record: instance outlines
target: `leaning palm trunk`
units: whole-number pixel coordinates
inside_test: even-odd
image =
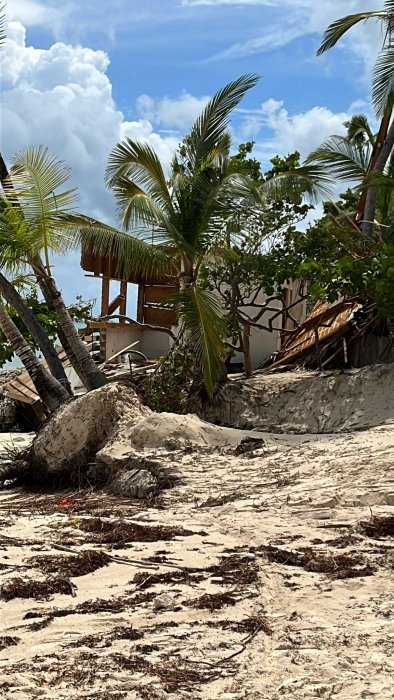
[[[368,237],[372,237],[374,233],[374,223],[376,208],[377,192],[376,187],[373,186],[368,189],[364,214],[364,221],[362,227],[363,233]],[[391,153],[394,146],[394,120],[393,120],[387,134],[387,136],[376,160],[374,167],[371,172],[375,174],[381,174],[383,173]]]
[[[25,367],[32,381],[41,400],[51,413],[71,398],[65,388],[47,371],[39,361],[7,313],[0,299],[0,327],[1,329]]]
[[[60,291],[57,287],[53,278],[48,275],[38,255],[31,262],[37,278],[38,283],[45,300],[49,307],[56,312],[61,327],[67,342],[68,347],[64,348],[69,358],[72,365],[88,390],[100,388],[106,384],[106,380],[105,376],[96,366],[87,348],[80,337],[70,316]]]
[[[49,308],[56,312],[62,330],[59,334],[60,340],[73,367],[81,380],[88,390],[99,388],[106,383],[105,376],[97,368],[84,344],[81,339],[69,314],[61,294],[57,287],[55,282],[44,266],[39,255],[35,255],[29,262],[33,268],[42,293]],[[14,206],[20,208],[20,204],[11,178],[4,160],[0,152],[0,179],[4,192],[10,194],[10,200]]]
[[[71,388],[63,366],[55,349],[53,344],[49,339],[43,328],[34,314],[17,291],[9,281],[0,272],[0,291],[5,300],[12,306],[19,315],[24,324],[29,331],[42,352],[51,373],[67,390],[70,395],[72,395]]]

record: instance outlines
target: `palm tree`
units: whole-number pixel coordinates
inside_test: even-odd
[[[106,383],[105,375],[98,370],[80,337],[68,312],[61,293],[52,276],[50,262],[50,251],[65,253],[73,247],[73,241],[65,223],[63,229],[61,223],[63,217],[66,222],[68,212],[75,200],[75,191],[70,189],[56,192],[69,179],[69,172],[62,162],[51,156],[44,147],[26,149],[14,159],[11,171],[2,182],[5,198],[10,207],[19,210],[19,226],[13,229],[15,234],[12,240],[13,256],[17,258],[16,262],[31,266],[48,307],[56,312],[62,330],[59,334],[60,340],[73,366],[88,389],[98,388]],[[10,254],[10,246],[0,254],[6,256]],[[41,251],[43,251],[45,263],[41,258]]]
[[[376,148],[377,135],[373,133],[366,116],[359,114],[353,116],[351,120],[345,123],[347,130],[347,135],[333,135],[308,156],[306,163],[320,163],[335,180],[348,182],[359,192],[363,193],[367,184],[376,186],[376,202],[374,219],[378,225],[381,237],[385,238],[391,223],[394,195],[393,187],[394,177],[394,152],[393,150],[382,175],[370,172],[371,159]],[[346,215],[347,223],[352,225],[353,229],[359,231],[358,226],[351,219]]]
[[[12,279],[18,271],[22,258],[27,259],[31,249],[31,239],[28,234],[26,225],[21,216],[19,210],[7,205],[6,200],[0,200],[0,267]],[[71,394],[71,389],[64,368],[54,347],[35,315],[26,303],[15,287],[4,274],[0,271],[0,292],[9,305],[15,309],[41,350],[52,374]]]
[[[204,383],[208,393],[212,396],[215,384],[222,374],[225,353],[226,329],[223,310],[217,297],[201,285],[201,272],[206,265],[214,264],[214,243],[216,234],[220,228],[242,236],[242,213],[262,203],[262,197],[256,185],[248,175],[231,171],[229,158],[231,142],[228,126],[229,113],[237,106],[247,91],[257,84],[258,76],[246,75],[224,86],[209,102],[172,160],[169,180],[167,179],[157,154],[148,144],[134,141],[128,138],[117,144],[110,155],[107,171],[107,184],[114,192],[122,225],[126,231],[132,230],[143,239],[147,237],[179,265],[180,292],[173,298],[182,325],[193,348],[197,363],[202,369]],[[130,245],[135,245],[135,239],[126,236],[118,249],[118,255],[125,261]]]
[[[44,404],[51,412],[70,399],[69,395],[65,388],[45,369],[29,346],[8,314],[0,297],[0,327],[6,337],[28,372],[41,399]]]
[[[385,0],[383,10],[358,13],[346,16],[335,21],[328,27],[324,35],[322,43],[318,51],[318,56],[333,47],[347,31],[358,23],[373,19],[381,22],[384,30],[384,40],[382,49],[376,61],[373,74],[372,95],[376,116],[381,119],[379,131],[371,155],[368,168],[368,173],[381,175],[385,169],[394,145],[394,120],[391,119],[394,101],[394,0]],[[365,178],[364,186],[355,220],[362,222],[362,231],[369,237],[373,236],[374,230],[374,223],[377,201],[377,178]]]

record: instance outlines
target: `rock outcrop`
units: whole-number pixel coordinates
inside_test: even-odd
[[[122,426],[134,424],[151,413],[150,409],[142,405],[134,391],[118,383],[114,383],[88,393],[61,407],[42,428],[33,443],[31,451],[31,460],[35,477],[41,479],[77,473],[81,468],[85,471],[90,462],[95,462],[97,454],[117,432],[122,432]]]

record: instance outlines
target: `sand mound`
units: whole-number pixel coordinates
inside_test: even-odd
[[[38,434],[32,445],[30,459],[30,468],[34,480],[44,481],[49,478],[56,478],[73,483],[86,479],[93,484],[112,484],[115,491],[124,495],[142,497],[155,490],[158,483],[165,477],[161,469],[162,455],[169,451],[200,451],[204,449],[212,451],[239,445],[250,432],[212,425],[194,415],[180,415],[169,413],[158,414],[143,406],[133,390],[115,382],[85,395],[59,409]]]
[[[207,422],[192,414],[180,415],[164,412],[162,413],[155,413],[133,425],[127,431],[127,442],[135,449],[148,448],[152,449],[163,448],[169,449],[202,448],[220,448],[238,445],[245,436],[244,431],[217,426]]]
[[[378,425],[394,418],[394,366],[382,364],[343,372],[309,372],[305,371],[270,374],[257,374],[248,379],[227,382],[220,389],[215,398],[214,404],[204,411],[204,416],[207,420],[227,426],[278,433],[328,433],[347,432]]]

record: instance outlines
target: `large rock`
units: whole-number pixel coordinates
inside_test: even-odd
[[[98,451],[113,437],[120,425],[133,424],[151,413],[150,409],[142,405],[133,390],[125,387],[118,383],[113,383],[84,395],[60,408],[40,430],[32,446],[31,458],[35,476],[39,478],[69,474],[87,466],[89,462],[94,460]]]

